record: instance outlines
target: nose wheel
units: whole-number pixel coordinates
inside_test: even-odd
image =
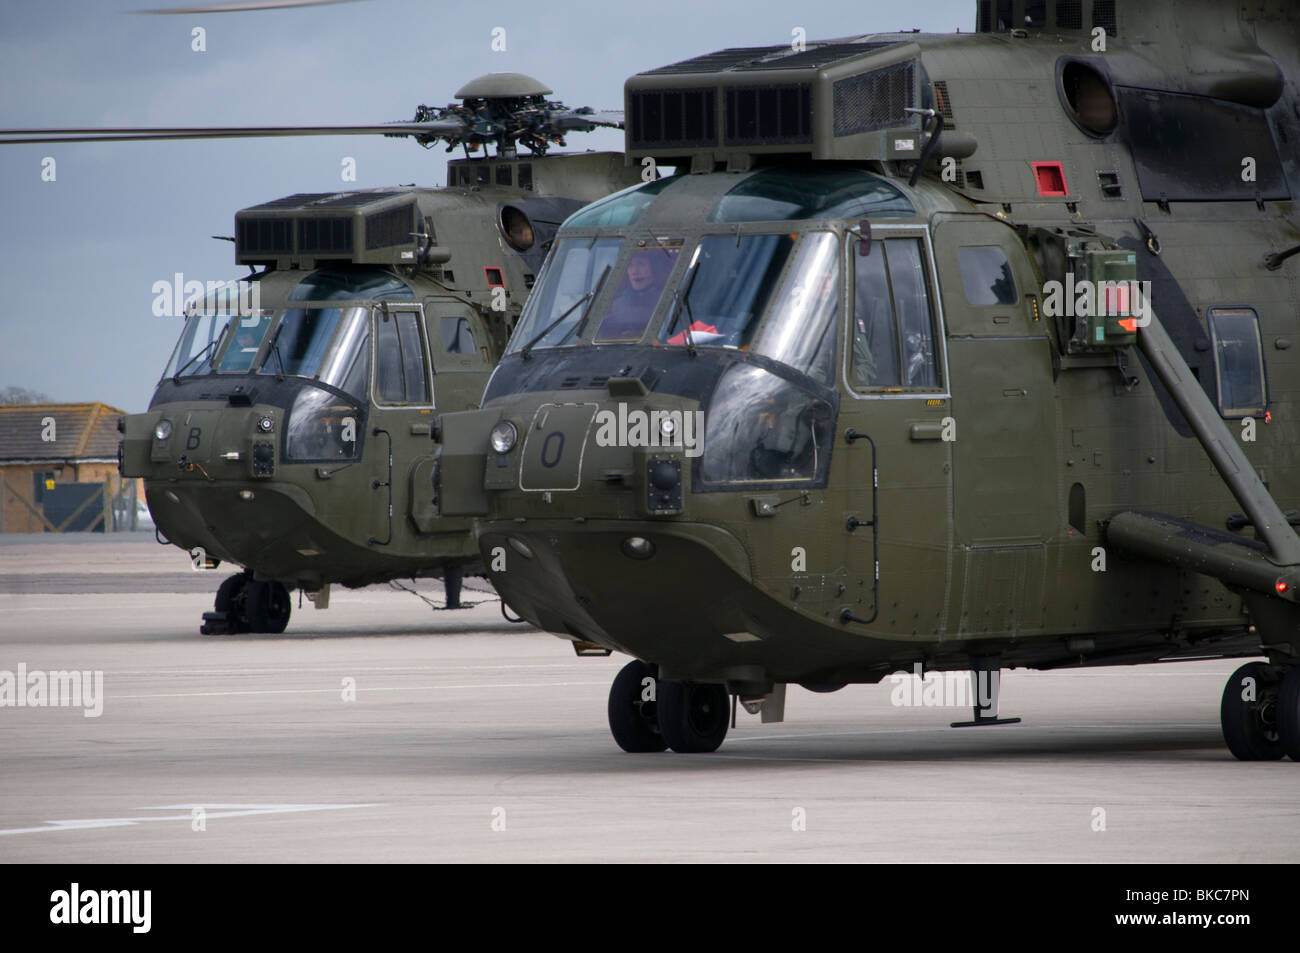
[[[667,747],[678,753],[705,753],[717,750],[726,736],[730,715],[727,690],[723,685],[663,680],[658,678],[656,667],[635,659],[621,669],[611,687],[608,706],[609,725],[615,740],[624,751],[639,753],[664,751]]]
[[[1277,669],[1263,662],[1252,662],[1240,667],[1229,679],[1225,687],[1221,703],[1221,723],[1226,744],[1235,758],[1245,761],[1278,760],[1288,753],[1296,760],[1300,760],[1300,750],[1294,747],[1300,743],[1300,731],[1295,727],[1300,718],[1300,699],[1296,698],[1300,688],[1300,681],[1295,677],[1300,667],[1294,667],[1284,680]],[[1283,685],[1290,680],[1293,712],[1289,731],[1292,748],[1285,746],[1280,705]]]
[[[285,630],[290,617],[292,605],[289,590],[277,581],[257,581],[248,573],[237,573],[224,580],[218,588],[214,601],[214,611],[204,613],[200,633],[206,635],[237,634],[252,632],[278,634]]]
[[[611,687],[608,704],[608,721],[615,740],[624,751],[631,753],[663,752],[668,747],[660,732],[657,720],[657,675],[655,667],[639,660],[632,660],[620,670]]]

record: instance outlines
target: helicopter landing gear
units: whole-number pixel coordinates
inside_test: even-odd
[[[662,752],[668,746],[659,729],[656,712],[657,674],[655,667],[639,660],[633,660],[621,669],[611,685],[608,703],[608,721],[615,740],[624,751],[631,753]]]
[[[989,726],[1015,724],[1021,721],[1019,717],[1005,718],[999,717],[1000,680],[1001,668],[999,656],[971,656],[971,688],[973,696],[973,720],[964,722],[954,722],[949,725],[955,728]]]
[[[262,582],[253,579],[250,572],[232,574],[220,584],[214,602],[214,611],[204,613],[200,633],[206,635],[253,633],[280,633],[284,631],[291,613],[291,601],[289,592],[283,584],[274,581]]]
[[[277,581],[260,582],[251,580],[247,586],[245,602],[246,614],[251,632],[277,634],[284,632],[288,622],[292,607],[290,595],[286,587]]]
[[[246,590],[251,577],[245,573],[237,573],[227,577],[220,585],[215,596],[213,612],[204,612],[200,633],[205,635],[224,634],[237,634],[250,631],[245,611]]]
[[[460,596],[463,578],[463,571],[461,565],[450,565],[443,570],[443,579],[445,594],[445,609],[457,609],[461,608]]]
[[[730,715],[728,692],[723,685],[715,684],[658,680],[657,685],[657,720],[663,739],[672,750],[679,753],[706,753],[715,751],[720,746],[728,731]]]
[[[1289,752],[1295,761],[1299,752],[1284,745],[1280,722],[1283,688],[1288,678],[1291,683],[1291,725],[1299,719],[1297,691],[1300,687],[1300,679],[1294,678],[1300,667],[1293,667],[1284,680],[1277,669],[1263,662],[1251,662],[1240,667],[1229,679],[1225,687],[1221,703],[1221,721],[1224,738],[1230,751],[1237,759],[1245,761],[1277,760]],[[1292,745],[1300,745],[1300,735],[1293,727],[1290,732]]]

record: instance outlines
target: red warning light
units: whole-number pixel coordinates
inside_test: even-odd
[[[1289,590],[1289,586],[1287,582],[1283,580],[1278,580],[1275,585],[1276,590],[1279,595],[1283,595]]]

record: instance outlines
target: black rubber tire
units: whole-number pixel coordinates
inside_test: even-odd
[[[214,611],[225,614],[226,622],[226,634],[236,634],[249,631],[249,625],[245,613],[248,577],[242,573],[237,573],[226,578],[219,586],[214,601]]]
[[[257,633],[278,634],[284,632],[291,614],[291,599],[287,588],[279,582],[260,582],[255,580],[248,583],[245,603],[248,622],[251,631]]]
[[[1300,665],[1292,665],[1283,676],[1276,703],[1277,722],[1282,750],[1291,760],[1300,762]]]
[[[1277,670],[1263,662],[1251,662],[1240,667],[1228,680],[1221,701],[1221,724],[1225,741],[1230,751],[1237,759],[1245,761],[1267,761],[1280,759],[1285,752],[1278,725],[1279,699]],[[1248,678],[1254,680],[1255,697],[1254,701],[1243,699]],[[1293,679],[1293,687],[1300,687],[1300,683]]]
[[[657,684],[657,714],[660,732],[670,748],[676,753],[706,753],[716,751],[728,732],[730,715],[728,692],[724,686],[716,684],[659,680]]]
[[[630,753],[662,752],[668,747],[660,732],[656,718],[657,700],[643,700],[645,689],[644,678],[655,678],[655,667],[639,660],[633,660],[621,669],[611,685],[608,702],[608,720],[611,732],[619,747]],[[657,684],[652,698],[657,696]]]

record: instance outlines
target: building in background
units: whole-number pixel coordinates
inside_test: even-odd
[[[0,532],[21,533],[84,531],[101,532],[137,528],[142,518],[148,526],[147,510],[141,515],[143,494],[136,480],[123,481],[118,472],[118,420],[125,412],[102,403],[66,404],[41,403],[0,405]]]

